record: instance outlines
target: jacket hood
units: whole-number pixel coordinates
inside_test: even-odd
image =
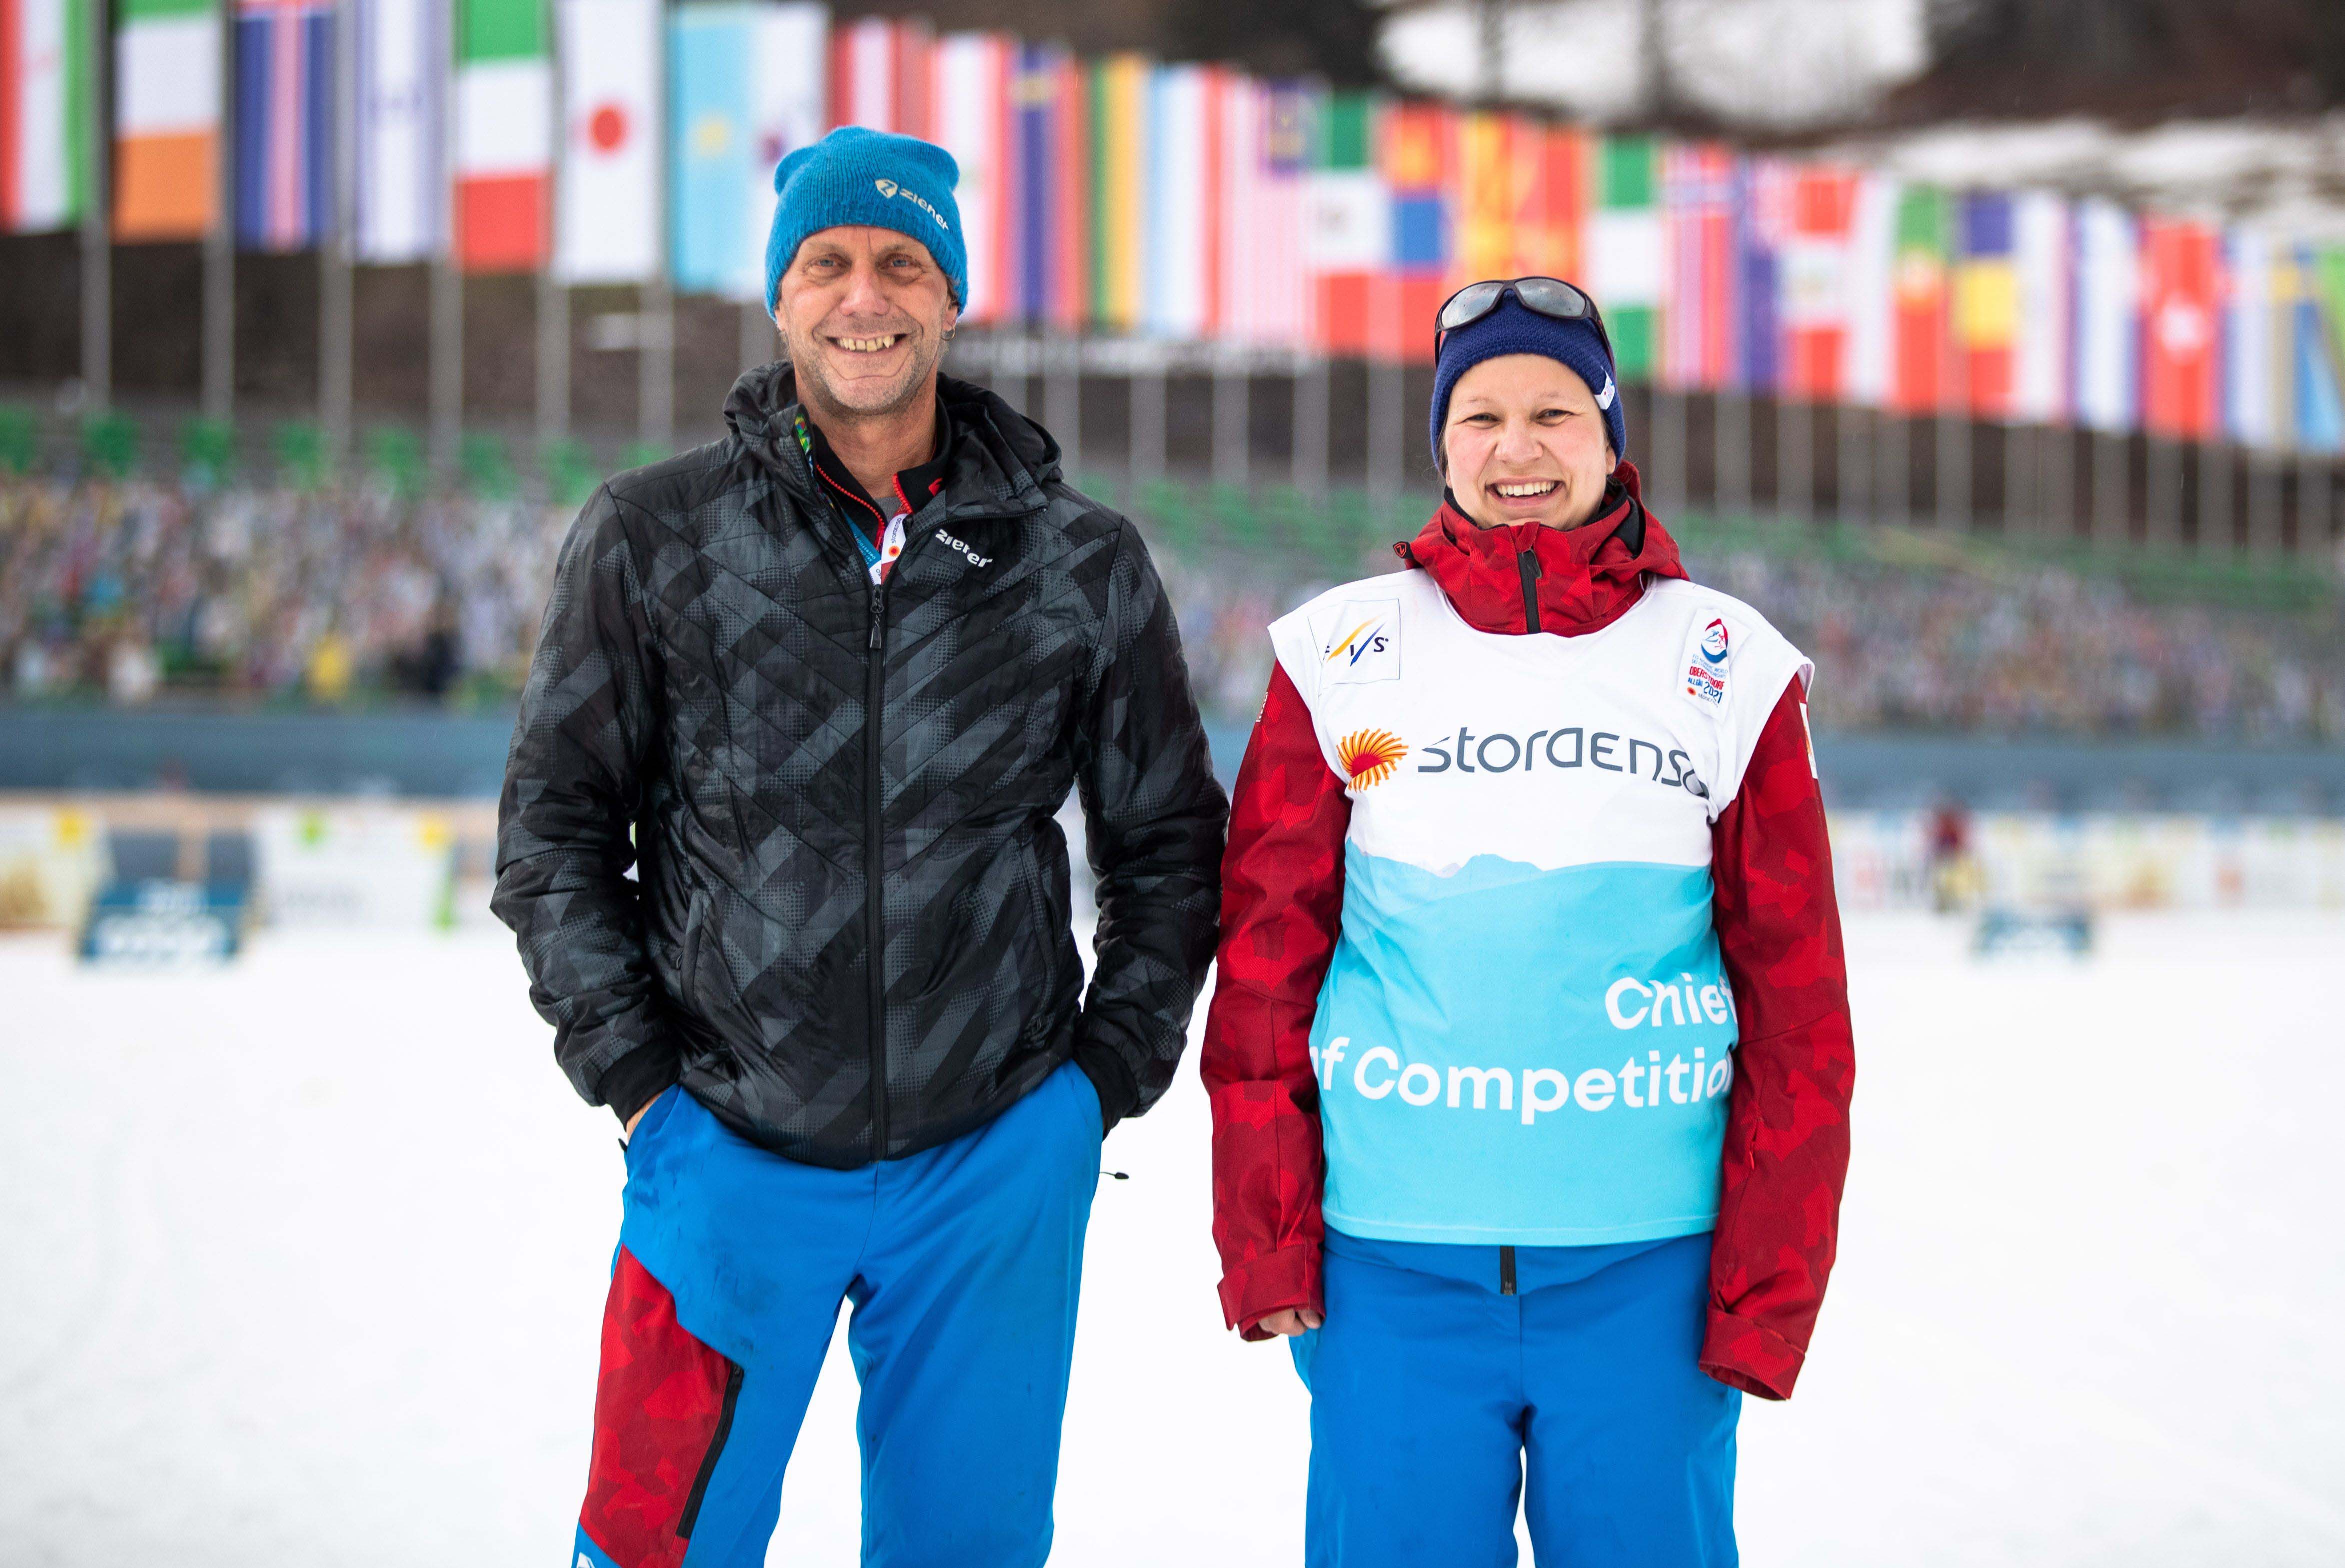
[[[1632,464],[1622,460],[1613,473],[1596,519],[1568,531],[1531,522],[1480,529],[1447,497],[1415,539],[1394,547],[1404,561],[1426,570],[1464,621],[1486,632],[1518,634],[1539,632],[1579,636],[1610,624],[1641,598],[1646,576],[1686,578],[1675,541],[1641,501],[1639,475]]]
[[[940,374],[938,393],[952,422],[954,438],[938,501],[944,510],[922,521],[942,522],[1032,513],[1047,505],[1045,487],[1061,479],[1061,449],[1050,433],[985,388]],[[724,418],[734,437],[804,502],[819,496],[811,469],[795,437],[794,422],[800,410],[792,364],[782,359],[747,371],[739,376],[725,401]]]

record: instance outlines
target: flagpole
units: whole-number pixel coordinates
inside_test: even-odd
[[[1684,508],[1688,487],[1686,470],[1688,450],[1686,400],[1683,391],[1663,386],[1657,377],[1652,385],[1650,402],[1652,432],[1651,479],[1646,485],[1647,493],[1666,511],[1674,511]]]
[[[1803,397],[1778,395],[1777,403],[1777,456],[1776,510],[1782,516],[1804,521],[1813,513],[1813,408]]]
[[[2199,444],[2199,488],[2197,544],[2201,554],[2227,552],[2233,548],[2233,464],[2230,446],[2218,432]]]
[[[1292,459],[1294,486],[1304,495],[1314,497],[1323,496],[1328,488],[1330,400],[1329,366],[1326,357],[1315,349],[1300,349],[1294,373]]]
[[[1873,410],[1845,400],[1836,410],[1835,497],[1837,516],[1844,522],[1853,522],[1874,505],[1870,422],[1875,416]]]
[[[80,220],[81,306],[81,379],[86,404],[93,410],[106,410],[111,400],[111,201],[110,158],[113,119],[108,67],[114,43],[105,24],[107,8],[96,0],[86,0],[76,24],[87,29],[82,61],[85,106],[85,203]]]
[[[1367,367],[1366,439],[1364,464],[1366,489],[1380,496],[1396,495],[1401,489],[1405,377],[1402,357],[1402,287],[1398,276],[1382,268],[1370,278],[1372,307],[1380,330],[1372,329]]]
[[[2180,442],[2153,434],[2148,438],[2147,459],[2147,534],[2152,546],[2173,546],[2179,543],[2182,468]]]
[[[1215,483],[1243,490],[1248,485],[1250,473],[1251,371],[1241,345],[1223,345],[1217,354],[1213,384],[1213,476]]]
[[[567,120],[563,86],[562,16],[556,5],[545,32],[548,81],[549,141],[556,158],[545,185],[543,227],[553,241],[534,278],[535,355],[535,433],[541,459],[568,434],[571,420],[570,298],[566,282],[560,277],[562,221]]]
[[[359,0],[340,0],[333,14],[334,43],[331,113],[333,179],[320,249],[320,414],[329,467],[339,467],[348,455],[352,425],[354,282],[351,260],[351,236],[357,173],[356,134],[357,33],[360,15]]]
[[[641,329],[639,409],[642,441],[664,454],[673,449],[675,420],[674,377],[675,309],[668,268],[667,169],[664,155],[652,158],[651,208],[653,217],[652,276],[639,294]],[[667,125],[667,26],[664,6],[655,34],[650,118],[655,152],[664,147],[665,139],[656,129]]]
[[[454,55],[460,20],[452,3],[445,14],[449,25],[439,44],[441,56],[437,63],[442,89],[438,98],[440,155],[436,170],[439,206],[436,244],[429,266],[428,400],[429,460],[431,470],[443,483],[452,479],[457,468],[463,410],[463,282],[459,262],[461,216],[454,194],[461,113],[460,95],[456,89]]]
[[[1748,515],[1752,501],[1751,463],[1752,451],[1751,407],[1748,394],[1738,388],[1721,387],[1713,396],[1715,461],[1714,504],[1720,514]]]
[[[234,0],[218,0],[216,29],[220,74],[215,138],[215,209],[203,243],[202,410],[208,419],[226,421],[234,414],[235,286],[234,265],[236,175],[236,66]]]
[[[1046,425],[1061,444],[1066,464],[1080,472],[1082,461],[1082,445],[1081,382],[1083,339],[1072,332],[1056,333],[1050,346],[1044,392]]]
[[[1128,466],[1133,481],[1160,479],[1165,474],[1168,416],[1167,376],[1160,345],[1149,339],[1136,339],[1132,344],[1146,359],[1134,358],[1129,381],[1131,430],[1128,445]]]
[[[777,329],[772,319],[766,313],[762,299],[743,302],[739,309],[739,369],[744,371],[758,368],[775,359],[777,354]]]

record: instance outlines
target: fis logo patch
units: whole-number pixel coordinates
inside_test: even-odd
[[[1389,732],[1378,729],[1361,729],[1345,736],[1338,742],[1338,756],[1353,789],[1367,789],[1386,780],[1409,751],[1407,744]]]
[[[1338,608],[1321,641],[1323,683],[1356,683],[1399,679],[1399,603],[1394,601],[1348,602]]]
[[[1694,639],[1687,655],[1683,691],[1690,697],[1714,707],[1721,705],[1725,698],[1731,652],[1731,632],[1721,618],[1711,618]]]

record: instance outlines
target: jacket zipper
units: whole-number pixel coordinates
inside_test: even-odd
[[[1538,632],[1541,629],[1537,600],[1537,583],[1543,572],[1533,551],[1526,550],[1519,552],[1518,561],[1527,632]]]
[[[884,955],[883,815],[881,707],[884,682],[886,585],[884,581],[872,584],[866,702],[867,813],[867,966],[868,976],[868,1050],[872,1086],[873,1158],[885,1158],[888,1148]]]
[[[1511,1296],[1517,1294],[1517,1284],[1515,1248],[1510,1245],[1502,1245],[1499,1249],[1499,1293],[1503,1296]]]

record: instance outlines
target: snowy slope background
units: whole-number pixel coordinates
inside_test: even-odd
[[[0,1105],[0,1563],[10,1568],[491,1567],[563,1561],[585,1472],[597,1330],[623,1175],[611,1118],[576,1104],[553,1067],[508,937],[474,926],[443,936],[266,936],[233,968],[145,976],[78,969],[56,936],[0,939],[0,1067],[11,1089]],[[2345,1096],[2333,976],[2345,919],[2330,916],[2120,916],[2094,960],[1969,958],[1964,926],[1916,916],[1863,916],[1849,930],[1861,1068],[1842,1261],[1797,1400],[1745,1406],[1738,1518],[1751,1564],[2332,1564],[2345,1560],[2345,1359],[2334,1324],[2345,1269],[2333,1201],[2337,1108]],[[1092,1226],[1053,1562],[1066,1564],[1285,1565],[1299,1562],[1305,1401],[1281,1350],[1240,1344],[1219,1325],[1208,1227],[1207,1118],[1193,1057],[1161,1108],[1114,1134]],[[790,1473],[772,1563],[852,1563],[858,1526],[851,1380],[840,1336]]]

